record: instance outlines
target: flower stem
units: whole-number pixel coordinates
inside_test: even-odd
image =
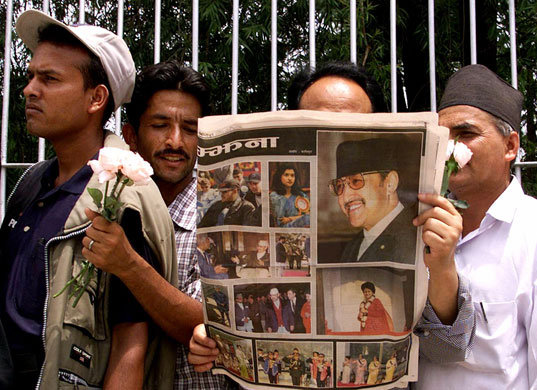
[[[70,279],[62,289],[57,293],[53,295],[54,298],[58,297],[60,295],[70,286],[77,281],[77,280],[84,271],[84,268],[82,268],[82,269],[75,277]]]
[[[84,277],[84,281],[80,288],[78,295],[77,295],[72,307],[75,308],[85,291],[93,275],[94,265],[88,262],[86,264],[86,271]]]
[[[111,196],[113,196],[117,199],[119,196],[120,195],[116,196],[115,194],[116,190],[123,175],[122,173],[118,171],[118,172],[116,175],[116,181],[111,192]]]
[[[109,182],[110,181],[106,181],[105,188],[105,190],[103,199],[102,210],[105,210],[107,206],[106,202],[108,194]]]
[[[122,181],[122,184],[119,191],[117,195],[117,198],[118,200],[122,192],[126,185],[124,181]]]
[[[445,166],[442,183],[441,190],[441,196],[446,197],[448,187],[449,183],[449,179],[453,171],[450,165],[449,164]]]

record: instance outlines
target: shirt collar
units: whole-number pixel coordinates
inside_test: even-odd
[[[367,240],[373,240],[381,234],[386,228],[397,216],[404,208],[400,201],[395,208],[386,215],[376,224],[369,230],[364,229],[364,238]]]
[[[513,176],[509,185],[500,196],[496,199],[487,212],[485,219],[489,216],[497,220],[509,223],[513,220],[520,197],[523,196],[523,191],[516,177]]]
[[[522,189],[517,179],[513,176],[509,185],[499,197],[492,204],[487,211],[485,216],[481,222],[479,228],[471,232],[464,237],[460,236],[458,245],[461,245],[471,240],[494,225],[496,221],[508,223],[512,223],[520,199],[524,194]]]
[[[168,207],[169,213],[174,224],[186,230],[195,231],[196,227],[196,197],[197,183],[195,178],[193,178],[190,183],[186,186],[184,190],[179,193],[174,200]]]
[[[90,179],[93,174],[92,169],[87,165],[82,166],[69,180],[58,187],[54,189],[54,182],[58,176],[58,162],[56,158],[55,160],[49,167],[43,175],[41,181],[42,187],[48,191],[52,189],[59,191],[62,191],[77,195],[81,194],[84,190]],[[99,153],[96,153],[91,159],[96,159]]]

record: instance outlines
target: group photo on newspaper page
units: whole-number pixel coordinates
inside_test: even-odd
[[[448,130],[438,126],[438,116],[433,113],[393,114],[355,114],[306,111],[301,110],[202,118],[199,122],[197,222],[197,257],[201,272],[205,321],[208,335],[215,340],[220,352],[212,372],[227,375],[248,389],[301,388],[367,388],[386,389],[405,386],[418,378],[418,339],[412,331],[422,312],[427,297],[427,271],[423,261],[424,246],[419,229],[411,221],[426,208],[417,199],[418,192],[440,192]]]

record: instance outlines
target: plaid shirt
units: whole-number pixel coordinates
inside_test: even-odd
[[[176,198],[168,207],[171,218],[174,224],[178,264],[178,288],[184,293],[201,302],[201,287],[199,267],[196,260],[196,195],[197,183],[195,177],[191,182]],[[210,372],[196,373],[187,360],[188,350],[184,345],[179,344],[177,352],[176,366],[174,382],[174,390],[186,389],[190,390],[205,389],[232,389],[237,388],[235,384],[222,375],[215,375]]]

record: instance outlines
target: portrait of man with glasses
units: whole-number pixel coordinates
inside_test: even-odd
[[[331,204],[336,202],[346,222],[342,222],[342,229],[346,230],[346,239],[341,241],[339,251],[319,251],[319,263],[383,262],[388,261],[410,264],[414,263],[416,255],[417,229],[412,225],[412,220],[417,214],[416,202],[417,184],[411,188],[403,184],[408,175],[408,167],[419,165],[419,142],[401,134],[386,134],[367,138],[363,136],[341,142],[335,148],[335,176],[333,169],[331,179],[324,183],[319,180],[319,186],[328,184],[329,191],[332,199],[328,198]],[[410,149],[415,151],[413,158],[408,159]],[[419,183],[418,178],[413,178],[412,182]],[[411,167],[412,172],[418,172]]]

